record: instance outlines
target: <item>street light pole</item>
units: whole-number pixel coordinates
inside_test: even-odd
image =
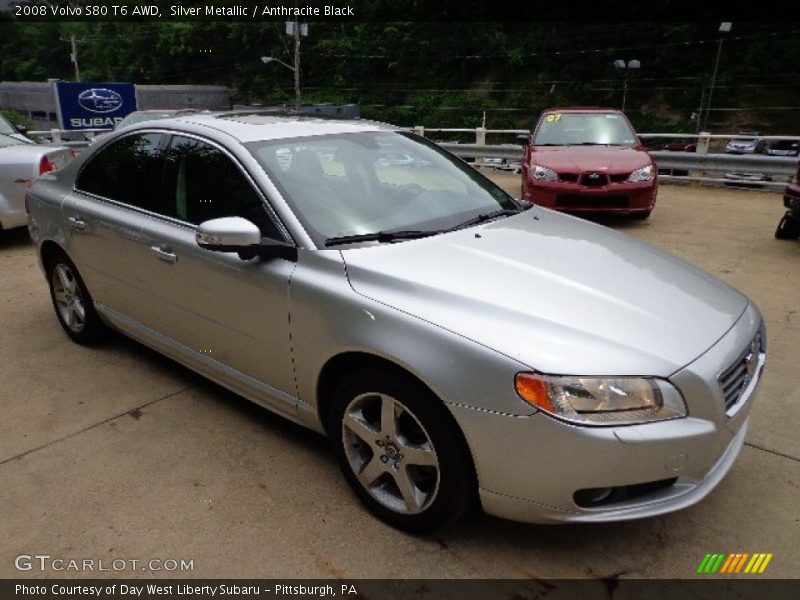
[[[641,64],[639,60],[631,60],[627,62],[621,59],[618,59],[613,62],[614,67],[621,71],[624,71],[623,82],[623,87],[622,110],[624,113],[626,106],[626,102],[628,83],[628,79],[631,70],[640,68]]]
[[[718,43],[718,47],[711,81],[708,99],[702,129],[706,129],[709,116],[718,69],[720,61],[724,38],[723,34],[731,31],[732,23],[730,22],[722,22],[719,27],[720,37]]]
[[[276,58],[268,56],[262,56],[261,59],[262,63],[267,64],[274,62],[278,63],[290,70],[294,72],[295,90],[295,109],[298,113],[300,109],[300,103],[299,70],[299,59],[297,53],[295,56],[295,67],[292,66]]]

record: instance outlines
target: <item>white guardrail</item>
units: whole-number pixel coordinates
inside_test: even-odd
[[[681,182],[694,181],[711,184],[748,185],[758,185],[778,191],[782,191],[798,170],[798,157],[774,156],[762,154],[740,154],[709,152],[713,142],[735,139],[756,139],[771,142],[785,140],[800,141],[799,136],[761,136],[757,137],[733,134],[713,135],[708,133],[690,134],[642,133],[638,136],[645,142],[662,140],[666,143],[672,140],[696,140],[697,152],[686,152],[648,149],[660,172],[659,179],[665,182]],[[436,135],[437,140],[443,134],[471,134],[475,136],[476,144],[440,141],[436,143],[463,158],[474,158],[478,163],[491,168],[497,166],[481,159],[501,159],[507,161],[500,168],[516,171],[523,155],[523,147],[519,144],[486,144],[486,135],[527,135],[530,130],[504,129],[429,128],[418,126],[407,129],[423,136]]]

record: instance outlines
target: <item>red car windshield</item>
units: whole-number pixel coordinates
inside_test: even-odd
[[[552,145],[600,145],[631,146],[639,144],[635,133],[625,118],[616,112],[599,113],[575,112],[555,112],[543,115],[535,134],[533,145],[537,146]]]

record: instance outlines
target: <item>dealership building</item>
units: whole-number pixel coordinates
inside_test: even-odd
[[[134,85],[137,110],[194,108],[201,110],[226,110],[231,109],[230,90],[223,86],[197,85]],[[46,130],[60,128],[57,97],[53,82],[0,82],[0,107],[14,110],[28,117],[34,122],[37,129]]]

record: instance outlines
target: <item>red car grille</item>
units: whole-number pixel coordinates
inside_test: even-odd
[[[603,173],[593,172],[589,172],[591,173],[586,173],[581,176],[580,181],[581,184],[588,187],[597,187],[607,185],[609,180],[607,174]]]

